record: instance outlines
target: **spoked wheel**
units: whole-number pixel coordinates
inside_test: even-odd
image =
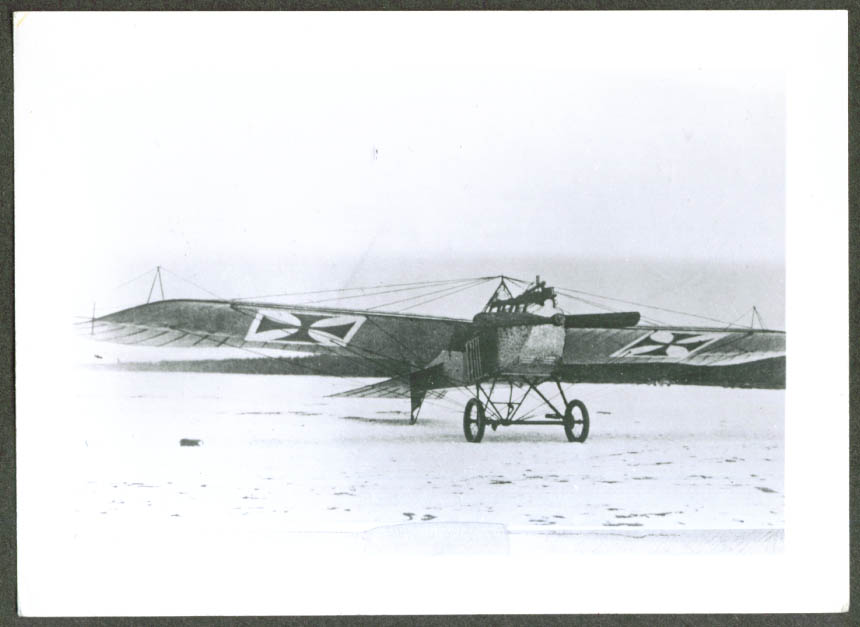
[[[567,404],[563,421],[565,433],[569,442],[584,442],[588,436],[589,430],[589,415],[585,404],[579,400],[572,400]]]
[[[479,443],[483,437],[486,424],[485,418],[484,407],[477,398],[471,398],[466,404],[463,417],[463,425],[465,437],[468,442]]]

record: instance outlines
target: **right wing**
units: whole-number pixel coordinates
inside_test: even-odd
[[[785,332],[769,330],[729,328],[668,327],[633,327],[613,329],[567,329],[559,375],[570,382],[711,385],[726,387],[785,388]]]

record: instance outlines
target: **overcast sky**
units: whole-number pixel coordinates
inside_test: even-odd
[[[86,14],[19,14],[16,32],[16,217],[19,240],[40,247],[66,285],[74,283],[84,304],[120,282],[160,263],[226,296],[403,280],[425,280],[538,269],[553,282],[634,299],[655,294],[671,303],[671,287],[698,289],[690,274],[705,274],[695,308],[713,307],[720,318],[757,304],[781,320],[785,247],[785,85],[761,41],[750,47],[755,29],[673,28],[672,20],[634,25],[589,15],[378,15]],[[571,267],[613,266],[613,282],[591,280],[594,272],[571,276]],[[731,40],[746,54],[733,60],[716,49]],[[737,288],[742,302],[724,296]]]

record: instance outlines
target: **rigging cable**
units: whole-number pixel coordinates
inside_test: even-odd
[[[438,287],[438,283],[433,285],[424,285],[379,291],[374,293],[366,293],[354,295],[342,296],[328,298],[310,301],[305,301],[299,304],[303,305],[324,303],[336,301],[360,298],[368,298],[407,291],[413,291],[430,287]],[[465,281],[475,281],[475,279],[463,279],[456,281],[458,285]],[[388,303],[384,305],[379,305],[368,308],[371,310],[393,303]],[[403,300],[408,300],[421,297],[421,295],[417,295],[409,297]],[[451,287],[450,282],[445,282],[446,286],[444,289]]]
[[[752,308],[745,311],[731,322],[726,324],[724,329],[728,329],[733,326],[741,326],[736,324],[740,319],[746,318],[747,315],[752,313]],[[752,325],[749,326],[752,328]]]
[[[722,324],[732,324],[722,320],[682,311],[672,309],[649,305],[642,303],[604,296],[571,288],[556,288],[556,291],[571,292],[578,294],[582,294],[596,298],[642,307],[649,309],[657,310],[701,319]],[[571,294],[565,294],[571,297]]]
[[[220,301],[229,302],[229,300],[224,298],[223,297],[192,281],[183,277],[172,271],[168,269],[161,265],[161,270],[169,273],[180,280],[201,290],[214,297],[215,299]]]
[[[429,299],[401,309],[399,311],[403,312],[417,307],[452,295],[469,289],[473,287],[476,287],[486,282],[482,281],[474,284],[464,286],[449,293]]]
[[[385,307],[415,300],[453,290],[458,291],[463,285],[456,285],[454,286],[447,286],[443,288],[422,294],[414,295],[408,297],[385,303],[368,308],[368,311],[373,311]],[[472,287],[485,282],[490,279],[481,278],[481,279],[472,280],[467,287]]]
[[[287,296],[301,296],[330,293],[381,289],[414,286],[418,288],[426,286],[440,285],[448,283],[453,283],[477,280],[479,277],[472,277],[468,278],[404,283],[386,284],[371,286],[319,290],[299,292],[289,292],[237,298],[233,300],[252,300],[258,298],[265,298]],[[495,277],[481,277],[479,278],[486,279],[497,278]]]
[[[609,312],[618,312],[619,310],[612,308],[590,300],[581,297],[559,292],[560,296],[585,303],[599,309]],[[640,314],[640,319],[656,326],[668,326],[665,322]]]
[[[143,273],[116,286],[110,289],[112,291],[124,287],[148,275],[152,272],[156,271],[156,266],[147,270]]]

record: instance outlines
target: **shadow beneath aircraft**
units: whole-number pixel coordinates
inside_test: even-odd
[[[399,414],[388,418],[376,418],[350,415],[346,416],[339,416],[339,419],[356,421],[365,423],[380,424],[389,426],[408,427],[417,428],[417,425],[410,424],[404,414]],[[419,419],[419,423],[430,424],[440,424],[446,421],[437,420],[436,419]]]

